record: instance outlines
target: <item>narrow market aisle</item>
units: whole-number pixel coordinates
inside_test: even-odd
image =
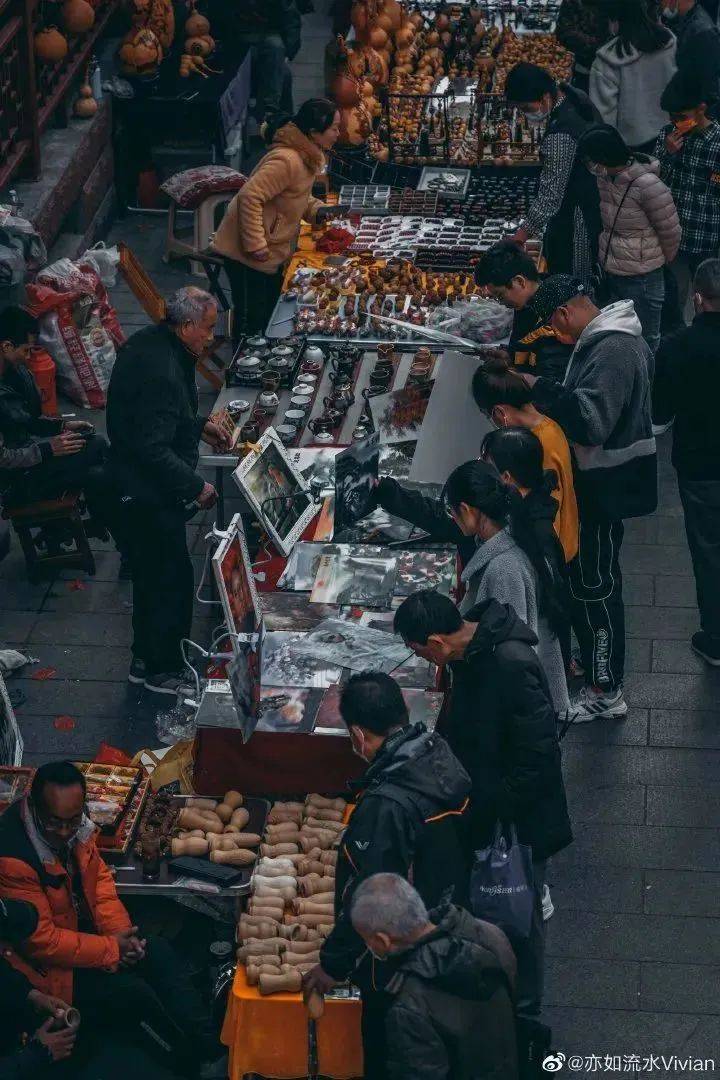
[[[576,842],[553,862],[548,875],[557,912],[548,925],[546,980],[547,1016],[555,1031],[555,1046],[570,1054],[713,1056],[720,1044],[720,840],[717,828],[720,811],[720,675],[690,652],[689,638],[698,627],[694,585],[667,434],[660,441],[660,508],[653,517],[628,523],[622,561],[626,593],[629,664],[625,690],[631,713],[623,723],[596,722],[570,732],[564,744],[564,768]]]

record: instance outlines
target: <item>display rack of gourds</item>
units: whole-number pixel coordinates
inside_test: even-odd
[[[49,24],[38,30],[34,39],[34,53],[40,64],[51,65],[60,63],[67,57],[70,46],[67,38],[77,38],[87,33],[95,24],[95,9],[87,0],[65,0],[61,7],[54,5],[59,14],[59,25]],[[45,10],[41,5],[41,18],[44,22]]]
[[[175,21],[172,0],[131,0],[129,8],[132,27],[124,37],[118,54],[122,73],[126,75],[147,77],[155,74],[172,45],[175,33]]]
[[[337,848],[344,828],[346,802],[312,793],[302,802],[275,802],[269,814],[260,856],[251,880],[251,895],[246,911],[241,915],[237,929],[239,963],[245,965],[247,982],[264,995],[282,991],[295,993],[301,989],[302,974],[318,963],[321,945],[334,926],[334,897]],[[316,999],[307,1005],[316,1019],[322,1012],[322,999]]]
[[[191,13],[186,22],[184,28],[185,38],[183,52],[180,58],[180,65],[179,72],[182,78],[187,78],[194,74],[198,74],[206,78],[210,75],[219,73],[206,63],[206,59],[212,55],[215,50],[215,41],[210,32],[210,24],[207,18],[197,11],[193,2]]]

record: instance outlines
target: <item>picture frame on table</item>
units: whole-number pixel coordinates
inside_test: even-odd
[[[253,572],[244,528],[240,514],[235,514],[227,527],[225,538],[221,540],[212,557],[213,573],[227,623],[235,647],[239,635],[258,634],[262,618],[262,613]]]
[[[263,434],[257,444],[257,451],[251,451],[239,464],[233,473],[234,480],[273,543],[282,555],[287,556],[318,510],[307,484],[290,459],[276,432],[270,427]]]

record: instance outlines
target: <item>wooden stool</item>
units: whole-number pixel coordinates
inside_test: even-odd
[[[95,575],[95,561],[86,536],[81,515],[80,494],[72,491],[56,499],[38,502],[16,507],[6,507],[3,516],[10,520],[17,535],[25,556],[28,577],[31,582],[37,582],[41,577],[52,576],[57,570],[65,568],[76,568]],[[64,524],[70,537],[76,543],[73,550],[65,551],[60,548],[60,540],[53,542],[52,533],[47,527]],[[38,545],[41,540],[45,542],[47,550],[43,552]]]

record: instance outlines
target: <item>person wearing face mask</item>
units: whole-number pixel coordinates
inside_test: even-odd
[[[698,0],[664,0],[662,15],[677,37],[676,63],[680,75],[696,84],[711,112],[715,114],[720,106],[720,36],[716,22]]]
[[[508,238],[522,245],[531,237],[544,235],[543,248],[550,273],[571,273],[588,283],[597,257],[597,240],[600,230],[599,201],[597,186],[577,152],[578,140],[588,126],[601,120],[599,114],[585,93],[567,84],[558,85],[545,68],[523,62],[512,68],[508,74],[505,93],[507,101],[525,113],[530,122],[545,126],[538,148],[542,166],[537,195],[515,234]]]
[[[38,914],[34,928],[22,942],[1,942],[4,958],[42,994],[75,1006],[83,1016],[76,1051],[81,1058],[80,1045],[101,1030],[130,1042],[143,1022],[194,1066],[193,1077],[228,1075],[214,1067],[220,1050],[208,1013],[167,939],[141,936],[117,894],[113,878],[98,850],[95,839],[96,829],[86,812],[86,786],[83,774],[71,761],[49,762],[36,769],[29,795],[13,803],[0,817],[0,897],[30,902]],[[135,1075],[167,1077],[165,1070],[148,1069]],[[114,1071],[108,1067],[101,1075],[114,1076]],[[68,1075],[84,1076],[79,1067]]]
[[[533,258],[512,242],[501,241],[484,254],[475,267],[475,281],[494,299],[513,309],[514,315],[508,350],[516,367],[559,380],[564,376],[571,349],[559,341],[548,323],[539,322],[533,301],[543,278]]]
[[[720,123],[709,116],[707,98],[697,81],[683,77],[678,71],[663,94],[662,106],[670,115],[672,123],[659,136],[655,152],[660,165],[660,176],[671,191],[677,210],[682,230],[679,252],[671,268],[677,283],[680,312],[687,322],[692,278],[701,262],[716,257],[720,248]]]
[[[562,0],[556,23],[555,34],[557,41],[574,55],[573,85],[584,92],[588,92],[590,69],[598,49],[608,38],[608,20],[604,8],[604,0]]]
[[[510,943],[501,929],[475,917],[456,905],[446,904],[430,912],[413,886],[398,874],[376,874],[362,883],[355,892],[351,915],[353,925],[373,954],[387,960],[393,973],[387,989],[391,1000],[386,1019],[389,1080],[518,1080],[518,1064],[513,999],[517,967]]]
[[[614,36],[598,50],[590,74],[590,97],[605,123],[617,129],[625,142],[633,149],[651,152],[659,132],[669,120],[660,107],[660,96],[676,70],[676,38],[649,10],[647,0],[612,0],[607,9]]]
[[[520,1017],[538,1016],[543,996],[544,938],[542,899],[547,860],[572,842],[555,717],[545,674],[533,647],[536,637],[509,606],[487,599],[462,615],[449,598],[430,590],[415,593],[402,603],[395,614],[394,629],[415,654],[449,669],[453,685],[442,729],[449,744],[470,775],[472,783],[468,843],[471,852],[491,844],[497,821],[516,825],[519,842],[531,846],[534,874],[535,910],[529,940],[515,946],[518,965],[517,1010]]]
[[[186,519],[198,509],[211,508],[218,496],[213,486],[197,473],[199,438],[218,450],[226,449],[227,437],[218,426],[198,414],[198,394],[195,381],[195,366],[213,340],[218,307],[213,297],[196,287],[180,288],[167,302],[167,321],[135,332],[119,350],[109,384],[107,399],[107,429],[110,442],[110,469],[122,497],[122,541],[129,555],[133,584],[133,657],[127,680],[157,694],[174,695],[184,683],[181,641],[190,635],[193,605],[193,570],[187,547]]]
[[[657,369],[653,389],[653,412],[655,421],[664,424],[674,420],[672,458],[684,512],[686,532],[692,559],[701,627],[691,638],[691,648],[712,667],[720,667],[720,427],[717,420],[717,402],[720,397],[720,259],[715,258],[700,264],[693,282],[693,297],[696,314],[692,325],[663,339],[656,360]]]
[[[401,689],[387,674],[368,672],[352,676],[341,692],[340,711],[356,753],[369,764],[365,774],[350,785],[357,804],[340,843],[335,880],[335,926],[320,950],[320,963],[306,974],[302,985],[307,996],[313,989],[324,993],[349,976],[361,990],[365,1080],[386,1080],[388,1053],[385,1031],[385,1015],[390,1001],[384,989],[389,976],[388,965],[371,954],[351,923],[351,907],[356,890],[368,877],[384,871],[412,878],[423,900],[430,908],[450,900],[461,903],[467,900],[469,868],[461,845],[459,824],[468,806],[470,779],[441,736],[427,731],[422,723],[411,725]]]
[[[579,150],[596,176],[600,196],[603,225],[599,247],[599,264],[602,268],[607,301],[632,300],[646,341],[654,353],[660,341],[662,312],[665,298],[665,268],[675,261],[681,242],[681,226],[671,192],[660,176],[660,164],[643,153],[632,153],[618,132],[611,126],[599,125],[585,132],[579,143]]]

